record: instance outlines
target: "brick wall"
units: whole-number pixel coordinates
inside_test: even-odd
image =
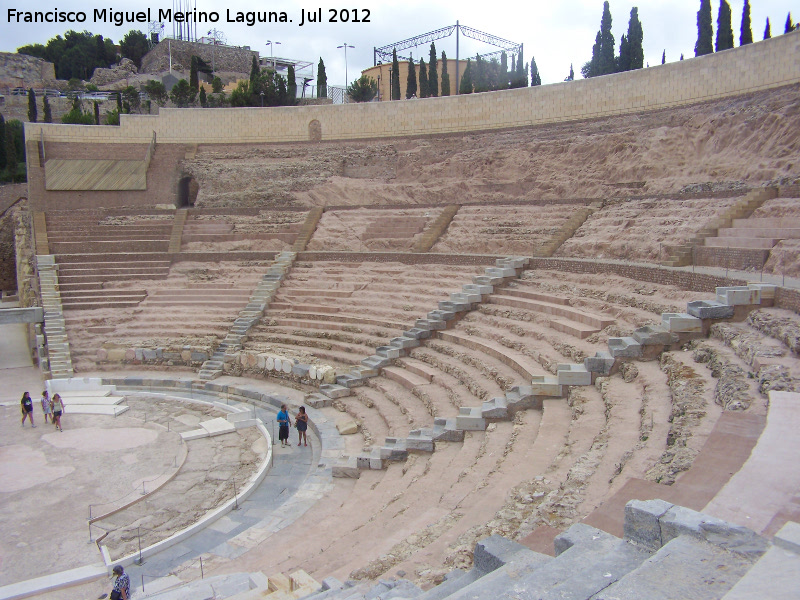
[[[697,246],[694,251],[695,264],[699,266],[707,266],[740,270],[755,270],[760,271],[768,259],[771,250],[764,249],[730,248],[719,247]]]
[[[509,128],[634,113],[685,105],[800,83],[800,35],[783,35],[727,51],[644,69],[584,80],[498,92],[392,102],[337,105],[213,110],[201,109],[162,109],[159,115],[123,115],[121,127],[45,125],[26,126],[28,137],[35,136],[41,126],[48,141],[97,141],[135,143],[149,140],[155,130],[161,143],[231,143],[305,141],[310,139],[309,126],[313,120],[321,124],[321,140],[337,140],[424,135]]]
[[[775,306],[800,314],[800,290],[783,288],[778,288],[776,292],[775,302]]]

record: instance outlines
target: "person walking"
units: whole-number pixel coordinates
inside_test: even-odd
[[[288,440],[289,434],[289,428],[291,424],[286,404],[282,404],[280,410],[277,415],[277,420],[279,424],[279,438],[282,447],[292,446]]]
[[[41,398],[41,404],[44,415],[44,420],[47,425],[48,421],[48,416],[50,422],[54,423],[52,415],[52,408],[50,398],[47,390],[43,390]]]
[[[33,403],[31,398],[29,392],[25,391],[23,395],[21,402],[22,422],[21,424],[23,428],[25,423],[26,418],[29,418],[32,428],[36,427],[34,423],[33,412]]]
[[[64,405],[63,401],[58,393],[53,395],[52,404],[52,417],[56,427],[59,431],[63,431],[61,424],[61,417],[64,411]]]
[[[130,579],[128,574],[124,573],[124,569],[121,565],[117,565],[113,568],[113,572],[116,576],[113,589],[108,596],[110,600],[130,600]],[[104,594],[98,598],[102,599],[107,596]]]
[[[302,445],[307,446],[307,436],[308,416],[304,406],[301,406],[295,420],[296,425],[298,432],[298,446]]]

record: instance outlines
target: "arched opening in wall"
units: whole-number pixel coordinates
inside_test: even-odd
[[[199,190],[199,185],[193,176],[184,176],[179,180],[178,187],[178,191],[177,208],[181,208],[194,206]]]

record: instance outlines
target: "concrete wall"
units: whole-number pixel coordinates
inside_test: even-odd
[[[46,140],[70,142],[93,141],[140,143],[149,139],[155,130],[159,143],[251,143],[391,137],[485,130],[569,121],[667,108],[800,83],[800,33],[792,33],[723,52],[641,70],[584,80],[507,91],[406,101],[328,106],[222,109],[163,109],[158,116],[123,115],[121,127],[57,125],[26,125],[28,138],[36,137],[41,126]]]

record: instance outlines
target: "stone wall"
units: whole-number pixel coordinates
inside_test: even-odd
[[[96,141],[138,143],[149,140],[155,130],[160,143],[253,143],[321,140],[338,140],[425,135],[511,128],[636,113],[691,104],[800,83],[800,34],[788,34],[723,52],[644,69],[578,81],[495,92],[408,101],[320,106],[219,109],[163,109],[158,116],[124,115],[120,127],[87,127],[71,128],[57,125],[41,126],[48,141]]]
[[[771,251],[767,249],[731,248],[721,247],[696,246],[695,251],[695,265],[742,270],[751,270],[760,271],[768,259]]]
[[[11,207],[20,199],[27,197],[27,184],[15,184],[0,186],[0,291],[16,293],[17,287],[16,260],[16,252],[14,236],[17,212],[25,210],[24,206]]]
[[[24,122],[28,122],[28,102],[27,95],[20,96],[6,96],[4,102],[0,107],[0,111],[7,121],[14,119]],[[72,106],[72,100],[65,97],[49,97],[48,100],[51,108],[53,123],[60,123],[62,116],[71,110]],[[105,116],[106,110],[110,111],[116,108],[116,101],[105,101],[100,103],[101,123]],[[42,98],[37,94],[36,102],[38,114],[38,122],[42,121],[44,115],[43,102]],[[84,110],[93,110],[92,102],[84,102]]]
[[[245,47],[218,46],[172,39],[162,41],[143,57],[140,72],[156,74],[170,69],[170,53],[171,51],[173,69],[189,72],[192,54],[198,56],[210,65],[214,65],[216,71],[222,71],[249,74],[253,55],[258,59],[258,53]]]
[[[41,59],[22,54],[4,52],[0,52],[0,93],[8,94],[10,90],[16,87],[33,88],[51,87],[55,79],[54,64]]]

